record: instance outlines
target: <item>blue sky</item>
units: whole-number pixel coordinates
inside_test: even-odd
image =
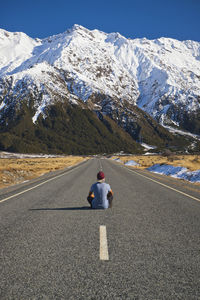
[[[0,28],[10,31],[20,31],[24,32],[33,38],[37,37],[42,38],[59,33],[61,33],[70,28],[75,24],[81,25],[89,29],[98,29],[105,32],[118,32],[128,38],[139,38],[144,37],[151,39],[162,37],[169,37],[184,41],[188,39],[200,41],[200,0],[109,0],[54,0],[4,0],[1,4]]]

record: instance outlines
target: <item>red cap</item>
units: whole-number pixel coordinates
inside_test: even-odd
[[[105,177],[104,173],[101,171],[97,174],[97,179],[100,180],[104,179]]]

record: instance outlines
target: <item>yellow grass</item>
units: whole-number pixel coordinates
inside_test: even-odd
[[[25,181],[26,180],[32,179],[46,173],[57,170],[65,168],[77,164],[86,158],[81,157],[67,156],[68,157],[50,158],[43,158],[13,159],[0,159],[0,188]]]
[[[115,158],[120,158],[120,160],[124,163],[130,160],[134,160],[136,162],[140,164],[140,166],[136,168],[147,168],[155,164],[167,164],[175,166],[180,166],[188,168],[191,171],[199,170],[200,168],[200,155],[172,155],[168,157],[160,156],[162,155],[144,156],[136,156],[132,155],[134,156],[128,156],[112,157]]]

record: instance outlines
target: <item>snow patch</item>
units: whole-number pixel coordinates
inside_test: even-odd
[[[193,171],[189,171],[187,168],[179,166],[175,166],[164,164],[156,164],[146,169],[151,172],[152,172],[169,176],[180,179],[183,179],[194,183],[195,182],[200,182],[200,170]]]
[[[130,160],[124,164],[127,166],[139,166],[139,164],[133,160]]]
[[[152,146],[145,143],[140,143],[142,147],[143,146],[146,150],[156,149],[157,147],[156,146]]]
[[[0,106],[0,110],[2,110],[5,106],[6,105],[5,102],[2,102]]]
[[[192,133],[177,129],[174,128],[170,126],[167,126],[163,124],[161,125],[166,128],[168,130],[173,133],[177,133],[184,136],[189,136],[195,139],[200,140],[200,135],[192,134]]]
[[[6,152],[2,151],[4,152],[0,152],[0,158],[17,158],[21,159],[28,158],[50,158],[63,157],[63,155],[43,154],[30,154],[16,153]]]
[[[41,113],[42,114],[44,118],[45,116],[43,111],[48,104],[49,102],[50,104],[50,99],[49,95],[43,95],[42,100],[40,104],[37,108],[37,110],[35,114],[32,119],[33,123],[35,124],[37,120],[37,119]]]
[[[121,158],[114,158],[116,159],[112,159],[117,162],[121,163],[123,162],[119,159]]]

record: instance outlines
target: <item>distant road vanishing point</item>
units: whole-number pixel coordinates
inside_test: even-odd
[[[0,299],[4,300],[11,299],[29,300],[44,299],[167,299],[200,299],[200,239],[199,235],[200,221],[200,190],[198,186],[144,171],[126,167],[106,159],[95,158],[80,164],[75,167],[46,175],[29,182],[6,189],[0,190]],[[96,179],[96,174],[101,169],[105,172],[106,180],[112,187],[114,193],[113,208],[106,210],[94,210],[90,209],[86,199],[91,185]]]

